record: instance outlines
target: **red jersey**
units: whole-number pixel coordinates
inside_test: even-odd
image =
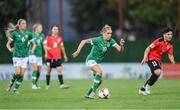
[[[61,51],[61,46],[63,46],[63,38],[60,36],[56,37],[52,36],[47,36],[44,42],[45,45],[51,49],[49,51],[48,49],[47,56],[44,57],[47,59],[61,59],[62,58]]]
[[[172,43],[168,42],[164,42],[164,40],[161,36],[161,38],[156,39],[153,43],[148,46],[150,48],[150,52],[149,52],[147,61],[151,60],[155,60],[159,62],[161,62],[162,56],[166,53],[170,54],[168,55],[173,55],[173,47]]]

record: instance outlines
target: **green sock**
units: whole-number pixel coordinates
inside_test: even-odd
[[[86,94],[88,97],[93,90],[93,87],[91,87],[87,92]],[[97,86],[97,88],[101,85],[102,81],[100,81],[100,82]]]
[[[17,78],[18,76],[14,73],[12,76],[12,80],[9,82],[12,84],[13,86],[13,84]]]
[[[93,89],[92,90],[92,86],[87,92],[86,95],[89,96]]]
[[[92,89],[92,90],[95,94],[97,89],[101,83],[101,76],[97,74],[95,77],[94,82]]]
[[[15,84],[14,91],[16,91],[18,89],[21,84],[23,80],[23,76],[18,76],[16,82],[16,86]]]
[[[35,85],[36,85],[37,73],[36,71],[33,71],[32,76],[32,84]]]

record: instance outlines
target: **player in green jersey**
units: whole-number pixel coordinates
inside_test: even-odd
[[[96,91],[98,87],[99,87],[102,82],[102,76],[103,72],[99,65],[98,64],[102,61],[104,57],[107,52],[107,49],[111,46],[113,46],[119,52],[124,50],[124,46],[123,46],[125,42],[123,39],[121,39],[119,44],[117,44],[115,40],[112,37],[111,39],[112,34],[112,30],[110,26],[108,25],[106,25],[102,28],[101,33],[102,35],[100,36],[88,39],[82,40],[78,47],[76,51],[72,54],[75,59],[79,54],[81,50],[86,43],[91,43],[92,47],[90,54],[87,56],[86,63],[87,66],[90,67],[93,72],[94,76],[95,76],[93,86],[91,87],[90,88],[85,95],[86,98],[95,98]]]
[[[10,91],[15,81],[16,81],[13,91],[13,93],[18,94],[19,94],[18,89],[23,80],[23,77],[27,66],[28,58],[29,52],[28,54],[29,49],[28,42],[31,41],[33,46],[31,50],[31,51],[33,54],[36,46],[33,38],[31,32],[27,31],[26,26],[26,20],[22,19],[19,19],[17,23],[18,24],[14,26],[13,24],[9,25],[9,27],[6,32],[6,35],[8,38],[7,46],[6,44],[8,50],[13,53],[13,64],[15,68],[15,73],[14,73],[12,78],[9,84],[8,85],[7,91]]]
[[[37,90],[35,89],[40,89],[40,88],[37,83],[38,80],[40,76],[42,64],[43,48],[43,44],[45,37],[46,36],[42,33],[43,29],[42,24],[34,24],[33,27],[33,33],[32,33],[34,40],[36,44],[36,47],[33,54],[32,52],[31,54],[32,44],[30,44],[29,62],[31,65],[33,71],[32,76],[32,89]]]

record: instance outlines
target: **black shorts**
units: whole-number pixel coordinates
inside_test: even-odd
[[[161,69],[161,63],[155,60],[151,60],[147,62],[148,65],[152,73],[154,73],[155,70],[160,69]]]
[[[55,68],[61,66],[62,66],[62,62],[61,59],[46,59],[46,65],[50,67],[51,68]]]

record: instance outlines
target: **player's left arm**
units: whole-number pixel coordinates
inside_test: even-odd
[[[33,40],[31,42],[33,47],[32,47],[31,51],[33,54],[36,47],[35,41]]]
[[[175,64],[175,61],[173,53],[174,53],[173,50],[173,46],[169,49],[168,54],[169,59],[172,64]]]
[[[68,60],[68,57],[67,57],[64,45],[64,43],[62,41],[60,48],[61,46],[61,48],[65,62],[69,61]]]
[[[174,56],[169,54],[168,55],[169,59],[172,64],[175,64]]]
[[[33,54],[36,47],[35,40],[34,42],[34,38],[31,32],[29,32],[29,37],[30,35],[29,39],[32,44],[31,54],[32,53]]]
[[[116,43],[113,47],[118,51],[120,51],[118,52],[124,51],[124,44],[125,42],[122,38],[119,43],[119,44]]]

